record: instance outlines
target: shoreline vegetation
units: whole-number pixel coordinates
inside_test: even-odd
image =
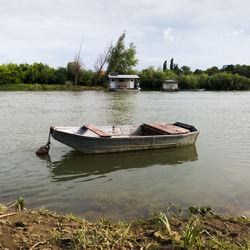
[[[116,72],[120,74],[137,75],[140,77],[140,86],[142,90],[161,90],[163,82],[168,79],[174,79],[178,81],[179,89],[183,90],[194,89],[217,90],[250,90],[250,65],[231,64],[225,65],[221,68],[214,66],[205,70],[195,69],[193,72],[190,67],[185,65],[180,67],[174,62],[174,58],[168,61],[164,61],[162,67],[157,68],[150,66],[141,70],[134,69],[138,63],[136,56],[136,47],[132,41],[126,49],[125,42],[126,32],[123,32],[114,46],[111,42],[106,48],[103,53],[99,55],[94,65],[94,70],[84,68],[81,56],[82,42],[78,52],[73,61],[67,63],[66,67],[53,68],[45,64],[36,62],[32,64],[25,63],[19,64],[10,63],[0,65],[0,90],[20,90],[21,88],[24,90],[32,88],[36,90],[67,90],[79,86],[92,87],[101,86],[106,89],[108,85],[108,76],[109,72]],[[27,84],[27,88],[19,84]],[[16,88],[12,86],[13,84],[17,84]],[[37,84],[34,87],[29,84]]]
[[[93,90],[104,90],[106,89],[102,86],[84,86],[76,85],[78,86],[73,85],[49,84],[27,84],[19,83],[17,84],[8,84],[0,85],[0,91],[74,91]]]
[[[108,72],[98,72],[90,70],[80,69],[78,73],[77,84],[74,84],[74,73],[73,62],[69,62],[67,67],[52,68],[42,63],[26,64],[7,64],[0,65],[0,91],[9,90],[78,90],[101,89],[106,89],[108,85]],[[152,66],[149,67],[140,71],[129,69],[120,74],[137,74],[140,78],[140,86],[142,90],[161,90],[163,81],[167,79],[174,79],[179,81],[179,90],[195,90],[199,89],[210,90],[250,90],[250,66],[246,65],[229,65],[221,69],[214,66],[205,70],[196,69],[195,71],[191,71],[189,67],[185,66],[179,69],[177,64],[171,69],[164,69],[160,68],[156,69]]]
[[[33,210],[26,210],[24,207],[24,200],[21,198],[8,207],[4,204],[0,204],[0,248],[7,249],[250,249],[250,219],[243,216],[239,218],[231,217],[222,217],[214,213],[211,208],[205,206],[189,208],[188,215],[184,216],[181,208],[175,205],[171,204],[165,213],[155,213],[149,220],[136,220],[128,222],[119,221],[115,222],[105,218],[92,222],[86,220],[72,215],[59,215],[44,208]]]

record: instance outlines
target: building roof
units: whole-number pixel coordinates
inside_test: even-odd
[[[141,78],[137,75],[110,75],[110,74],[107,76],[111,79],[138,79]]]
[[[164,83],[178,83],[179,81],[172,79],[167,79],[169,80],[164,80]]]

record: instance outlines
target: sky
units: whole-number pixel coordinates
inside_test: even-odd
[[[171,57],[180,68],[184,65],[191,67],[192,70],[198,69],[206,69],[213,66],[221,67],[228,64],[250,64],[250,0],[177,0],[173,1],[167,0],[0,0],[0,64],[17,63],[28,63],[41,62],[53,67],[66,66],[68,62],[73,60],[79,49],[82,40],[83,41],[81,57],[86,69],[93,69],[97,58],[111,42],[115,44],[122,33],[126,30],[126,47],[132,42],[136,45],[138,64],[135,68],[139,70],[152,66],[156,68],[161,67],[166,59],[169,65]]]

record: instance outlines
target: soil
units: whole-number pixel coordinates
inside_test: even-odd
[[[145,221],[136,221],[128,223],[122,222],[112,222],[107,219],[105,219],[92,223],[76,217],[59,215],[45,210],[14,212],[8,211],[0,212],[0,249],[83,249],[87,248],[108,249],[112,248],[117,249],[163,249],[183,249],[185,231],[188,223],[191,219],[174,217],[168,219],[171,229],[171,233],[168,232],[163,224],[156,223],[157,220],[153,219]],[[193,217],[193,221],[201,223],[203,228],[200,236],[202,249],[212,248],[225,249],[228,247],[248,249],[250,240],[250,221],[246,218],[237,219],[233,218],[207,217]]]

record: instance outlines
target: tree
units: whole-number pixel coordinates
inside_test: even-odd
[[[77,85],[79,76],[81,71],[82,65],[83,65],[81,57],[81,51],[83,40],[80,45],[78,53],[76,54],[73,62],[73,68],[74,80],[74,84]]]
[[[198,69],[197,68],[194,72],[195,75],[200,75],[204,72],[202,70]]]
[[[173,72],[174,70],[177,74],[181,73],[181,71],[178,66],[178,64],[174,64],[173,67]]]
[[[138,61],[135,57],[136,53],[135,45],[131,42],[128,49],[125,48],[124,42],[126,34],[126,32],[124,32],[119,38],[115,46],[111,50],[110,54],[107,61],[108,65],[107,72],[118,72],[121,74],[128,73],[132,70],[133,66],[137,66]]]
[[[173,70],[174,68],[174,60],[175,59],[171,58],[170,63],[170,70]]]
[[[167,71],[167,60],[165,60],[163,64],[163,71]]]
[[[232,65],[227,65],[227,68],[226,66],[225,71],[229,72],[234,73],[235,67],[235,66],[231,64]]]
[[[186,66],[182,66],[181,69],[181,70],[185,75],[190,74],[191,74],[191,70],[190,67]]]
[[[94,65],[95,71],[96,69],[95,85],[96,85],[98,81],[104,66],[107,62],[110,55],[113,47],[111,43],[110,43],[102,54],[99,54],[99,55]]]
[[[55,80],[57,84],[65,84],[65,83],[67,80],[67,69],[64,67],[61,67],[57,68],[57,69],[55,73]]]
[[[219,71],[218,67],[214,66],[212,67],[207,69],[206,71],[208,75],[212,75],[218,73],[219,73]]]

